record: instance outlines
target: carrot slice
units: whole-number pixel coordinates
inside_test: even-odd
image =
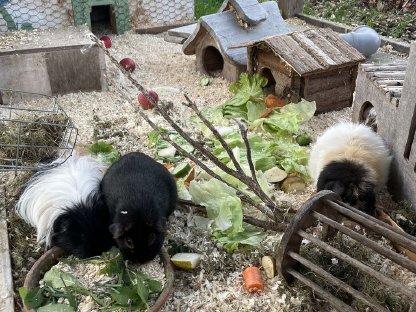
[[[247,267],[243,272],[243,278],[245,283],[245,287],[247,291],[251,293],[254,292],[258,292],[263,290],[264,288],[264,283],[259,268],[254,266],[250,266],[252,267]]]
[[[170,163],[164,163],[163,166],[167,169],[169,169],[173,167],[174,166]]]

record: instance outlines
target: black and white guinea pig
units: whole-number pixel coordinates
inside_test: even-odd
[[[114,243],[108,229],[110,222],[108,210],[105,205],[99,192],[99,185],[107,168],[102,162],[90,156],[82,156],[75,152],[65,161],[65,158],[59,158],[48,164],[43,165],[29,180],[26,184],[16,206],[16,212],[29,224],[35,227],[37,232],[37,239],[39,243],[45,243],[47,247],[52,246],[58,246],[70,253],[81,258],[97,255],[111,247]]]
[[[110,213],[112,222],[109,227],[111,233],[124,258],[136,262],[144,263],[153,259],[159,252],[164,241],[167,220],[174,210],[178,199],[176,184],[174,178],[164,166],[143,153],[133,152],[123,156],[108,169],[102,180],[100,188]]]
[[[315,184],[317,191],[326,190],[330,190],[340,195],[343,201],[371,215],[375,208],[375,195],[386,183],[388,178],[392,156],[390,154],[389,150],[380,136],[365,125],[348,122],[344,122],[335,125],[329,128],[320,136],[312,147],[308,167],[309,173]]]

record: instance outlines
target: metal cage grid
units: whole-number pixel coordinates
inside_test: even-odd
[[[58,105],[56,97],[13,90],[0,89],[0,172],[5,171],[11,171],[34,170],[38,169],[42,162],[48,160],[56,158],[66,160],[71,154],[76,143],[78,131],[71,120],[61,107]]]

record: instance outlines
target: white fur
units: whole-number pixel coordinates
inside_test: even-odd
[[[365,125],[348,122],[344,122],[335,125],[329,128],[320,136],[312,147],[308,167],[310,175],[316,185],[319,176],[324,167],[332,161],[349,160],[362,165],[369,171],[369,181],[374,183],[377,191],[383,187],[387,182],[392,156],[391,158],[389,150],[380,136]]]
[[[96,191],[107,167],[96,159],[90,156],[81,156],[74,153],[65,162],[59,165],[64,159],[58,159],[47,166],[56,166],[41,173],[36,174],[29,182],[16,205],[16,212],[28,223],[35,227],[37,231],[37,239],[40,243],[45,242],[48,246],[50,242],[49,236],[53,223],[65,208],[70,208],[74,203],[78,203],[86,199],[88,195]]]

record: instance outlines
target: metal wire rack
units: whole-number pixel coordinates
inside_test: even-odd
[[[61,107],[58,105],[56,97],[41,94],[31,93],[13,90],[0,89],[0,172],[7,171],[37,170],[43,162],[51,159],[60,158],[63,162],[71,155],[77,139],[78,131],[71,120]],[[57,161],[56,165],[61,164]]]

